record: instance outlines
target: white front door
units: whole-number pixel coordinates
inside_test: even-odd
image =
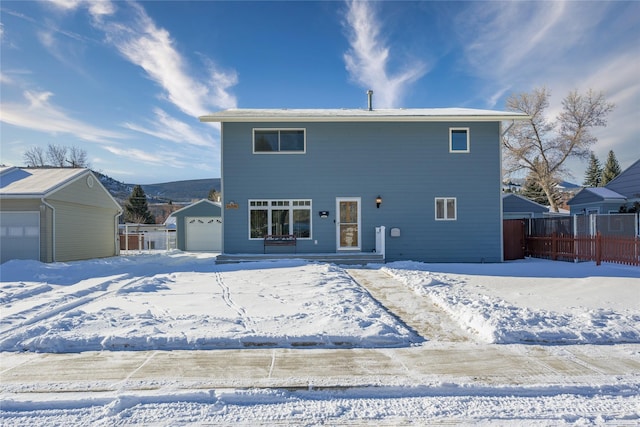
[[[361,225],[361,221],[360,198],[345,198],[336,198],[336,209],[337,213],[336,230],[337,250],[361,250],[361,239],[360,235]]]

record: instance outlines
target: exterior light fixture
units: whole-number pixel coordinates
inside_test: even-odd
[[[382,199],[380,195],[379,194],[376,198],[376,207],[379,208],[382,202]]]

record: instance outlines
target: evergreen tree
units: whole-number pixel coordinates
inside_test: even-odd
[[[520,195],[542,205],[546,206],[550,205],[548,198],[541,185],[539,185],[536,179],[535,179],[529,174],[526,178],[521,190]]]
[[[218,193],[215,188],[213,188],[209,191],[208,196],[208,200],[214,201],[215,202],[219,201],[220,197]]]
[[[610,150],[605,164],[602,171],[602,176],[600,184],[602,186],[604,186],[618,176],[622,171],[613,151]]]
[[[599,161],[593,152],[591,152],[588,166],[585,175],[585,179],[583,185],[587,187],[598,187],[602,178],[602,168]]]
[[[151,213],[148,206],[146,195],[140,185],[135,185],[130,196],[124,205],[125,213],[124,218],[126,222],[142,224],[155,224],[155,218]]]

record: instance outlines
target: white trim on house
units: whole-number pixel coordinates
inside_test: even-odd
[[[470,127],[450,127],[449,130],[449,153],[470,153]],[[454,149],[453,144],[453,135],[454,131],[466,131],[466,148],[463,150],[458,149]]]
[[[457,197],[435,197],[434,204],[435,211],[434,216],[436,221],[457,221]],[[447,206],[450,201],[453,201],[454,207],[453,217],[449,217],[448,212]],[[441,218],[438,217],[438,204],[439,200],[444,202],[443,207],[443,217]]]
[[[506,121],[517,120],[527,120],[531,117],[523,113],[487,110],[458,108],[436,108],[432,109],[376,109],[372,110],[354,109],[230,109],[198,117],[201,122],[352,122],[484,122]]]
[[[313,236],[313,230],[312,199],[252,199],[248,200],[248,240],[263,240],[265,236],[256,237],[252,237],[251,232],[252,223],[251,222],[251,211],[267,211],[267,228],[266,235],[277,234],[295,234],[294,223],[294,210],[309,210],[309,237],[297,237],[297,240],[312,240]],[[273,233],[272,227],[273,223],[272,210],[289,210],[289,228],[288,232]],[[277,204],[282,202],[282,206]]]

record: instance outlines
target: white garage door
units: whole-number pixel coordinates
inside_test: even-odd
[[[221,247],[222,225],[221,218],[217,217],[185,217],[185,224],[186,234],[185,245],[187,251],[210,251],[217,252],[221,251]]]
[[[0,215],[0,262],[4,262],[11,259],[40,259],[40,216],[39,212],[2,212]]]

